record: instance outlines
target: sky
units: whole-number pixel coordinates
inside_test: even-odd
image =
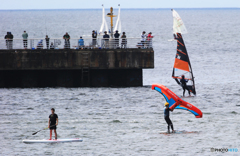
[[[106,7],[116,7],[117,9],[118,4],[121,4],[121,8],[227,8],[229,7],[240,8],[240,0],[0,0],[0,10],[6,10],[39,9],[100,9],[102,4]]]

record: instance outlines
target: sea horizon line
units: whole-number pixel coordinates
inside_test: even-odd
[[[179,7],[181,8],[120,8],[123,10],[165,10],[172,9],[189,10],[194,9],[198,10],[205,9],[240,9],[239,7],[197,7],[187,8],[183,8]],[[62,8],[56,9],[58,8],[54,8],[50,9],[0,9],[0,11],[56,11],[63,10],[61,11],[68,10],[100,10],[103,8]],[[107,9],[107,7],[104,8]]]

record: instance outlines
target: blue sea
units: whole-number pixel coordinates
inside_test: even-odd
[[[163,115],[163,107],[165,100],[161,94],[151,90],[151,84],[157,83],[165,85],[178,95],[182,96],[182,90],[171,77],[177,44],[167,40],[172,39],[172,15],[170,9],[121,9],[121,15],[122,31],[125,31],[128,37],[140,37],[142,31],[152,32],[154,37],[153,42],[155,57],[155,69],[143,69],[143,79],[144,87],[120,88],[60,88],[0,89],[0,155],[107,155],[155,155],[190,155],[240,155],[240,127],[239,123],[240,115],[240,76],[239,72],[240,64],[240,33],[239,29],[240,23],[240,8],[224,9],[175,9],[183,20],[188,31],[183,37],[190,59],[196,83],[197,97],[183,98],[203,111],[203,118],[196,118],[189,112],[182,110],[174,110],[170,116],[176,130],[199,131],[194,133],[163,135],[159,131],[166,131],[167,127]],[[10,31],[17,38],[21,38],[22,33],[25,29],[31,38],[44,38],[47,33],[50,38],[61,38],[67,31],[72,38],[77,38],[81,35],[91,35],[92,30],[99,30],[102,22],[102,9],[93,10],[36,10],[0,11],[0,37],[4,38],[6,32]],[[82,138],[84,142],[78,143],[46,144],[23,144],[22,139],[49,139],[49,130],[42,131],[35,135],[31,134],[36,131],[47,127],[51,107],[54,107],[59,117],[59,125],[57,130],[59,138]],[[212,152],[210,148],[229,149],[228,152]],[[230,149],[236,149],[233,153]]]

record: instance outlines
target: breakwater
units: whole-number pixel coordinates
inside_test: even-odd
[[[129,48],[127,49],[60,49],[56,50],[38,49],[32,50],[28,49],[6,50],[0,50],[0,88],[17,87],[21,87],[25,88],[32,87],[123,87],[142,86],[142,69],[147,69],[154,68],[154,52],[152,48],[148,49]]]

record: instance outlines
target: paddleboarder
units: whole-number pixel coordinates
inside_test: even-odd
[[[190,93],[189,87],[188,89],[186,82],[187,84],[188,80],[186,80],[184,75],[182,75],[182,77],[180,81],[183,89],[183,98],[185,95],[185,90],[187,90],[189,94],[189,96],[191,96]]]
[[[56,131],[57,127],[56,127],[58,124],[58,116],[59,115],[55,114],[55,110],[53,107],[51,110],[51,114],[49,116],[48,128],[50,129],[50,139],[48,140],[52,140],[52,130],[54,130],[55,136],[55,140],[57,140],[57,132]]]
[[[170,116],[170,112],[168,111],[172,111],[169,107],[169,103],[167,102],[165,103],[164,112],[164,118],[168,125],[168,133],[170,133],[170,126],[172,130],[172,134],[173,133],[175,132],[173,126],[172,122],[169,117]]]

